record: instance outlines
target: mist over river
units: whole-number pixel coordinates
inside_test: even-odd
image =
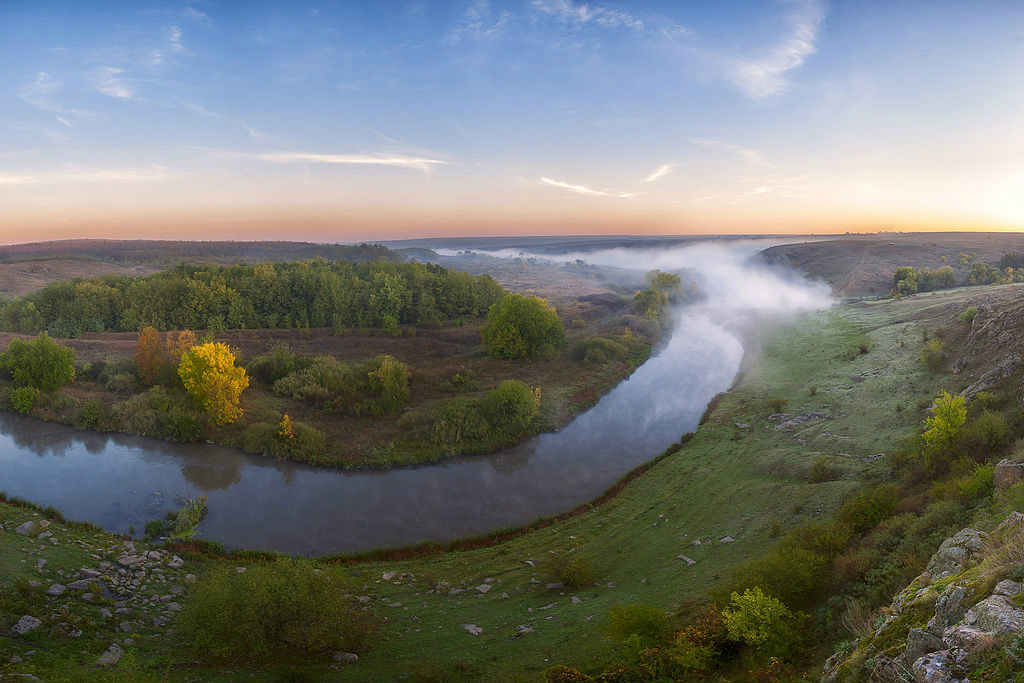
[[[755,312],[788,313],[828,306],[827,289],[782,272],[750,264],[749,257],[769,244],[747,240],[736,244],[702,243],[666,250],[618,249],[567,255],[564,260],[580,258],[590,263],[648,270],[690,268],[707,299],[704,303],[674,312],[672,336],[648,362],[560,432],[544,434],[495,455],[455,458],[431,465],[382,471],[348,472],[268,459],[209,444],[173,444],[148,438],[85,432],[8,413],[0,413],[0,490],[60,510],[67,518],[91,521],[115,532],[141,531],[145,522],[180,507],[178,496],[208,494],[209,514],[199,527],[200,536],[233,547],[259,548],[303,555],[325,554],[478,535],[564,511],[601,493],[628,470],[652,458],[695,427],[710,398],[730,385],[742,359],[742,346],[727,324]]]

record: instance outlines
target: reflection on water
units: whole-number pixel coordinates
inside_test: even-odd
[[[208,493],[210,514],[200,527],[201,536],[235,547],[263,548],[299,554],[321,554],[476,535],[564,511],[601,493],[628,470],[654,456],[695,426],[710,397],[729,386],[743,353],[738,342],[700,309],[678,314],[675,334],[663,349],[625,381],[560,432],[544,434],[498,454],[452,459],[433,465],[385,471],[347,472],[265,459],[210,444],[173,444],[146,438],[88,433],[9,414],[0,414],[0,489],[45,505],[54,505],[70,518],[92,521],[112,530],[141,529],[146,521],[179,507],[179,496]]]

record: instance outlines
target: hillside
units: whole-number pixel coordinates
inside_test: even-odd
[[[812,278],[829,282],[837,295],[845,297],[885,296],[892,287],[892,276],[898,267],[907,265],[936,269],[948,263],[956,265],[958,253],[975,254],[978,260],[995,265],[1004,253],[1024,251],[1024,235],[1017,233],[918,233],[906,234],[884,233],[875,235],[851,235],[777,246],[765,250],[761,256],[767,262],[794,267]]]

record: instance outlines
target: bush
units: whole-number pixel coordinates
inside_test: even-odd
[[[822,483],[833,479],[833,473],[827,457],[823,456],[818,456],[813,461],[809,471],[809,478],[812,483]]]
[[[936,372],[942,368],[945,344],[941,340],[933,339],[925,343],[920,350],[919,356],[926,366],[929,371]]]
[[[269,355],[260,356],[252,360],[246,367],[248,374],[259,381],[268,384],[273,384],[278,380],[292,373],[310,366],[310,361],[296,356],[287,345],[281,344],[274,347]]]
[[[459,393],[469,391],[474,389],[478,386],[479,382],[475,380],[476,375],[472,370],[461,368],[440,383],[441,388],[445,391],[455,393]]]
[[[757,649],[777,653],[787,648],[793,640],[792,613],[781,601],[763,592],[759,586],[745,590],[742,594],[731,593],[729,606],[723,613],[723,619],[730,639],[746,644]]]
[[[478,442],[488,437],[491,433],[488,423],[482,414],[478,404],[470,400],[456,399],[439,405],[431,412],[429,431],[426,437],[432,443],[443,448],[446,453],[453,453],[462,450],[464,446]]]
[[[159,385],[114,405],[111,411],[111,419],[116,428],[129,433],[158,437],[180,442],[194,441],[199,438],[202,428],[202,419],[200,414],[191,407],[183,396],[169,394],[165,388]]]
[[[1007,443],[1009,439],[1009,424],[1003,415],[989,410],[984,410],[972,421],[961,426],[953,438],[952,450],[961,455],[972,458],[978,461],[984,460],[1001,450]]]
[[[178,618],[178,625],[186,641],[198,656],[221,662],[272,663],[285,659],[338,650],[350,651],[359,650],[367,643],[372,630],[372,623],[365,612],[357,611],[346,596],[346,588],[331,570],[319,570],[308,561],[286,559],[274,563],[249,566],[244,573],[237,573],[233,567],[219,567],[210,572],[196,587]]]
[[[595,364],[604,364],[611,360],[620,360],[626,357],[628,352],[625,346],[609,339],[598,337],[581,340],[571,348],[571,355],[574,360]]]
[[[5,353],[0,354],[0,367],[9,371],[16,387],[31,387],[45,391],[52,391],[69,382],[73,381],[75,376],[74,353],[71,349],[52,340],[44,331],[34,338],[28,341],[17,338],[11,340]]]
[[[897,487],[890,485],[884,485],[860,493],[849,499],[843,504],[838,513],[838,518],[855,533],[859,533],[870,530],[892,515],[894,511],[898,497]]]
[[[517,380],[505,380],[496,388],[490,391],[484,399],[481,406],[481,413],[496,432],[512,435],[519,434],[528,428],[539,413],[540,401],[540,389],[531,390],[529,386]]]
[[[106,383],[106,388],[113,393],[126,395],[132,393],[135,388],[135,379],[130,373],[120,373],[111,377]]]
[[[959,317],[960,321],[967,324],[971,324],[978,313],[978,308],[975,306],[970,306],[964,310],[964,311]]]
[[[510,294],[491,307],[487,322],[482,331],[482,343],[489,354],[502,358],[535,360],[567,346],[563,326],[555,310],[544,300],[534,296],[527,297],[517,294]]]
[[[710,606],[700,614],[693,624],[686,626],[676,634],[674,644],[668,651],[669,659],[686,672],[698,672],[708,670],[712,668],[727,637],[727,630],[720,611],[714,606]]]
[[[405,403],[410,394],[409,383],[409,369],[407,365],[398,361],[390,355],[381,355],[376,358],[374,362],[377,367],[368,373],[370,391],[379,391],[379,397],[370,410],[375,414],[390,414],[399,411]]]
[[[79,405],[72,419],[72,424],[79,429],[97,429],[105,422],[108,416],[106,408],[103,402],[98,398],[93,397],[84,400]]]
[[[570,588],[577,589],[593,585],[595,581],[595,574],[588,560],[583,556],[573,553],[553,555],[550,560],[552,572],[556,578]]]
[[[339,361],[333,357],[315,357],[307,367],[295,371],[276,381],[273,386],[274,394],[311,402],[320,410],[331,413],[339,413],[343,412],[356,413],[360,408],[360,394],[367,389],[369,379],[366,372],[362,372]]]
[[[35,405],[39,397],[40,393],[38,389],[28,386],[23,386],[12,390],[10,397],[10,401],[12,409],[17,412],[23,414],[29,414]]]
[[[610,608],[604,629],[609,638],[619,643],[623,643],[637,635],[645,646],[650,647],[658,645],[665,640],[667,629],[667,619],[664,611],[652,605],[644,603],[634,603],[624,604],[616,603]]]
[[[326,451],[326,436],[315,428],[300,422],[291,422],[292,437],[285,436],[279,423],[260,422],[249,426],[243,437],[243,449],[249,452],[266,456],[296,460],[312,463],[321,463],[325,461]]]
[[[956,484],[957,492],[962,499],[969,500],[974,500],[991,495],[993,491],[993,482],[994,464],[988,462],[987,464],[977,465],[971,473],[957,480]]]

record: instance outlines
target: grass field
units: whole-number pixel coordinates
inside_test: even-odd
[[[839,306],[830,311],[768,324],[758,331],[744,373],[732,390],[720,398],[690,442],[626,486],[615,498],[591,510],[500,544],[475,550],[428,555],[404,561],[349,562],[321,560],[321,567],[344,578],[354,595],[366,595],[381,624],[375,644],[354,663],[334,664],[327,655],[320,662],[284,663],[270,671],[246,671],[246,680],[431,681],[535,681],[550,664],[567,664],[591,671],[615,658],[615,650],[603,636],[602,623],[614,603],[647,602],[671,612],[700,599],[739,563],[764,552],[781,533],[806,520],[829,515],[850,492],[885,475],[888,457],[918,427],[934,393],[964,379],[926,373],[917,355],[925,329],[942,322],[980,287],[890,301]],[[199,668],[172,636],[138,640],[138,660],[161,675],[153,680],[237,680],[237,674]],[[45,680],[62,680],[56,671],[70,666],[82,680],[128,680],[74,666],[88,664],[99,654],[96,647],[53,641],[46,646],[59,648],[68,665],[33,656],[5,669],[44,674]],[[582,555],[593,571],[594,585],[574,591],[557,586],[550,559],[553,553]],[[32,558],[25,546],[15,544],[8,521],[25,513],[3,505],[0,516],[8,530],[0,533],[1,557]],[[220,562],[241,566],[254,560],[182,556],[197,575]],[[4,560],[3,585],[31,573],[30,562]],[[811,479],[811,464],[823,457],[831,476]],[[442,596],[435,589],[440,581],[463,591]],[[465,624],[484,629],[473,636]]]

